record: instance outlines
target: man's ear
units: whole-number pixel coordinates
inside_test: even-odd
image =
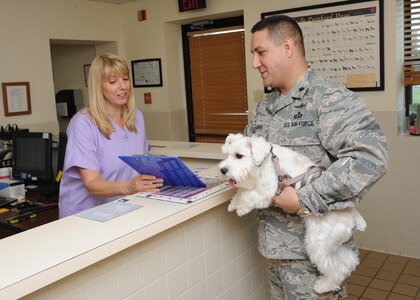
[[[286,38],[282,41],[282,45],[287,56],[288,57],[290,58],[291,57],[293,52],[295,51],[295,47],[294,42],[291,38]]]
[[[267,142],[266,142],[264,138],[255,136],[253,136],[248,138],[248,141],[251,147],[251,152],[252,158],[254,162],[258,166],[262,164],[265,158],[269,153],[271,148],[271,145]]]

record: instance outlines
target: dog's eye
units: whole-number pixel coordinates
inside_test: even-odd
[[[244,156],[240,154],[238,152],[235,156],[237,159],[240,159]]]

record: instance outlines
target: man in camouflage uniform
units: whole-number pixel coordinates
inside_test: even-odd
[[[250,136],[254,134],[265,138],[270,142],[288,147],[307,156],[318,165],[326,168],[322,175],[298,191],[289,186],[273,199],[273,205],[266,209],[259,211],[259,250],[267,259],[267,274],[273,299],[343,299],[345,295],[345,282],[340,290],[319,295],[313,291],[313,282],[319,274],[316,268],[309,260],[304,247],[304,235],[305,231],[302,214],[310,213],[320,216],[326,215],[331,210],[337,210],[356,206],[374,183],[385,174],[387,166],[387,141],[381,128],[360,96],[338,85],[325,80],[308,67],[306,63],[302,32],[297,23],[287,16],[276,16],[262,19],[252,29],[251,50],[253,54],[253,68],[258,69],[263,80],[264,86],[277,89],[263,101],[259,103],[251,121],[245,129],[245,135]],[[354,251],[358,251],[355,243],[353,238],[345,244]]]

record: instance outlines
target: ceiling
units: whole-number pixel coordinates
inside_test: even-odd
[[[89,1],[104,2],[104,3],[121,4],[135,1],[137,0],[86,0]]]

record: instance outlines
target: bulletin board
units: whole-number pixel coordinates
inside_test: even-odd
[[[352,0],[297,8],[263,13],[260,16],[263,18],[275,15],[288,15],[296,20],[303,32],[307,62],[310,67],[327,79],[338,83],[356,91],[384,90],[384,54],[383,13],[383,0]]]
[[[162,79],[162,75],[161,58],[154,58],[152,59],[144,59],[131,61],[133,82],[133,87],[156,87],[163,86]]]

